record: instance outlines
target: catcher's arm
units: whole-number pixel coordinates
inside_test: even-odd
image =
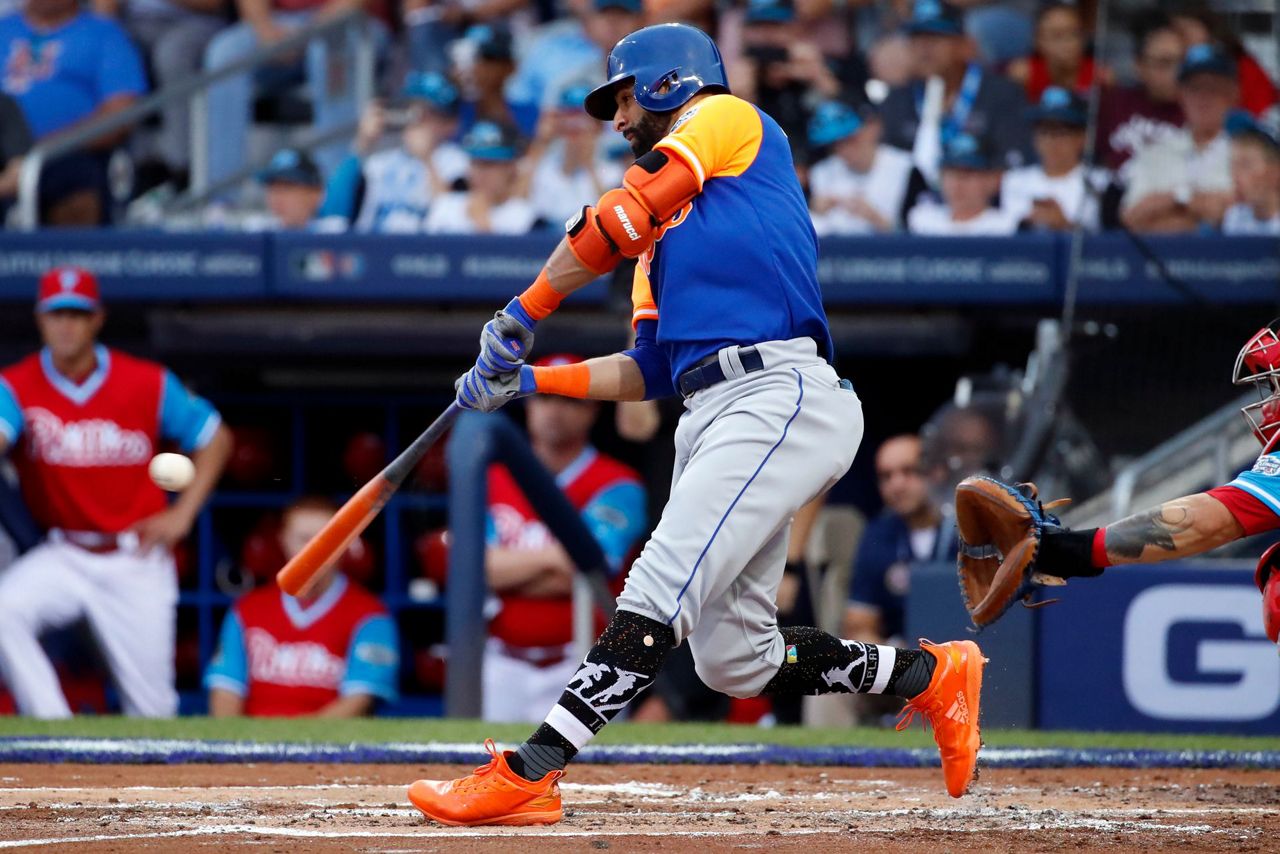
[[[1110,564],[1149,563],[1197,555],[1238,539],[1244,535],[1244,528],[1223,503],[1208,494],[1201,493],[1172,500],[1153,509],[1130,516],[1106,527],[1103,535],[1107,560]]]
[[[1132,515],[1101,529],[1074,530],[1045,530],[1042,547],[1037,563],[1037,570],[1063,578],[1097,576],[1106,566],[1135,563],[1150,563],[1198,555],[1245,536],[1244,527],[1222,502],[1205,492],[1172,500],[1152,509]]]

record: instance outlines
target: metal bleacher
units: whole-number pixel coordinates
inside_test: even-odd
[[[1073,527],[1096,527],[1124,517],[1140,509],[1154,506],[1168,500],[1228,482],[1258,454],[1258,442],[1240,414],[1239,409],[1257,398],[1249,393],[1217,410],[1122,468],[1108,490],[1076,505],[1064,514],[1064,520]]]

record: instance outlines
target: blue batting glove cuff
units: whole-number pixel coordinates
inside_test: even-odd
[[[520,382],[519,391],[521,395],[533,394],[537,392],[537,385],[533,367],[523,364],[520,368]]]
[[[513,317],[527,329],[533,331],[536,325],[536,321],[532,318],[523,307],[518,297],[510,301],[504,310],[507,314]]]

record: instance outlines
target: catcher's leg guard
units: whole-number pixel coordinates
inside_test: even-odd
[[[1255,574],[1255,581],[1262,593],[1264,628],[1272,643],[1280,643],[1280,575],[1276,571],[1280,566],[1280,542],[1269,548],[1260,558]]]

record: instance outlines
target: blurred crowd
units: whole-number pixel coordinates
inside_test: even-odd
[[[552,228],[617,181],[630,158],[624,139],[583,112],[582,95],[601,78],[606,51],[623,35],[648,23],[682,19],[700,25],[718,37],[734,92],[772,115],[787,132],[820,236],[907,231],[927,235],[1001,235],[1020,231],[1123,228],[1149,233],[1280,234],[1280,114],[1275,43],[1263,41],[1257,57],[1209,2],[1115,3],[1101,44],[1095,2],[884,0],[403,0],[92,0],[0,0],[0,208],[12,207],[22,156],[33,145],[128,108],[146,93],[237,62],[303,27],[361,8],[369,14],[381,93],[358,114],[352,84],[354,48],[348,35],[317,39],[253,72],[220,79],[201,100],[175,99],[152,121],[123,126],[43,165],[39,213],[46,225],[118,224],[244,230],[300,229],[384,233],[517,234]],[[216,191],[208,204],[176,216],[165,206],[190,180],[192,129],[206,128],[207,178]],[[356,127],[348,138],[299,149],[253,131],[300,121],[286,105],[300,101],[314,131]],[[255,138],[269,146],[255,159]]]

